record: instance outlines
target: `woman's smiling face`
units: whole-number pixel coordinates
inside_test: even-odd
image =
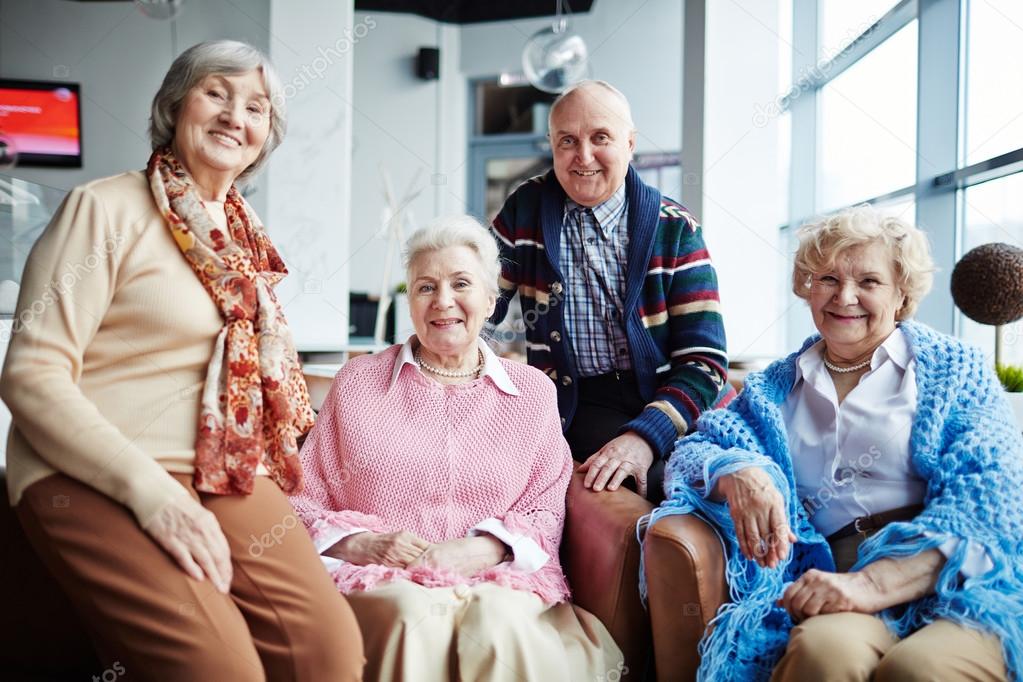
[[[486,285],[480,259],[474,250],[465,246],[451,246],[420,254],[410,266],[409,304],[412,321],[419,340],[425,350],[437,356],[446,357],[475,353],[477,339],[485,321],[494,311],[496,297]]]
[[[183,101],[176,124],[174,142],[175,151],[190,173],[200,177],[209,172],[230,174],[233,180],[258,158],[269,135],[270,127],[270,103],[264,87],[261,71],[253,70],[242,74],[232,75],[226,74],[210,75],[194,86]]]
[[[905,298],[897,282],[892,255],[883,243],[873,243],[855,247],[837,255],[831,269],[811,275],[809,303],[815,325],[827,344],[830,352],[837,359],[852,359],[861,357],[881,344],[895,330],[897,313],[903,306]]]

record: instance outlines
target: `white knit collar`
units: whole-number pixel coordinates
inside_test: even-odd
[[[518,396],[520,393],[508,375],[499,358],[482,339],[478,339],[478,346],[482,351],[484,359],[484,366],[480,376],[489,378],[497,388],[509,395]],[[416,371],[421,371],[414,357],[413,342],[417,337],[413,334],[402,346],[396,358],[393,368],[389,389],[393,387],[397,380],[404,365],[409,364],[413,366]]]

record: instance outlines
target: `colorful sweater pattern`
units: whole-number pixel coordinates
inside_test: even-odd
[[[676,439],[691,429],[703,411],[725,403],[735,395],[727,381],[727,355],[716,277],[698,222],[684,207],[644,184],[631,166],[626,177],[629,242],[623,317],[632,366],[647,408],[621,429],[641,434],[659,456],[666,457]],[[523,183],[508,199],[492,226],[501,247],[502,264],[501,295],[492,321],[498,323],[505,317],[511,297],[518,291],[522,307],[529,363],[545,372],[556,383],[563,429],[570,424],[578,402],[577,376],[571,341],[565,331],[563,314],[565,293],[559,261],[565,194],[552,171]]]

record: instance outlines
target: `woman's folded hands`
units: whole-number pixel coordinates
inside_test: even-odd
[[[914,555],[897,558],[888,557],[877,560],[856,571],[845,573],[834,573],[811,569],[790,585],[778,601],[797,622],[814,615],[850,611],[872,614],[897,605],[911,602],[934,593],[936,584],[947,559],[938,549],[929,549]]]
[[[493,567],[502,562],[506,553],[505,545],[491,535],[484,534],[478,536],[451,540],[430,545],[416,560],[409,564],[409,569],[421,566],[449,570],[466,576],[470,576],[484,569]]]
[[[868,573],[862,571],[843,573],[837,573],[810,569],[788,587],[777,603],[786,609],[796,623],[816,615],[843,612],[856,612],[874,614],[885,606],[879,587]]]
[[[348,535],[323,552],[325,555],[358,565],[369,565],[374,564],[398,568],[405,568],[416,559],[430,546],[428,542],[407,531],[380,533],[366,531]]]
[[[407,531],[380,533],[366,531],[349,535],[325,551],[325,555],[358,565],[378,564],[391,567],[412,569],[422,567],[446,570],[468,576],[501,563],[506,555],[506,546],[494,537],[488,534],[456,539],[438,543],[430,543]]]

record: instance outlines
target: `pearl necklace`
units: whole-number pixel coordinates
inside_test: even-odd
[[[863,368],[869,365],[872,358],[870,358],[858,364],[848,367],[840,367],[833,364],[827,359],[826,355],[823,355],[823,360],[826,367],[830,370],[837,373],[849,373]]]
[[[433,374],[444,377],[451,378],[465,378],[473,376],[478,377],[484,365],[484,359],[482,351],[478,349],[478,363],[476,367],[466,371],[458,372],[434,367],[425,362],[422,358],[421,352],[418,348],[414,354],[414,358],[417,364],[423,369]]]

